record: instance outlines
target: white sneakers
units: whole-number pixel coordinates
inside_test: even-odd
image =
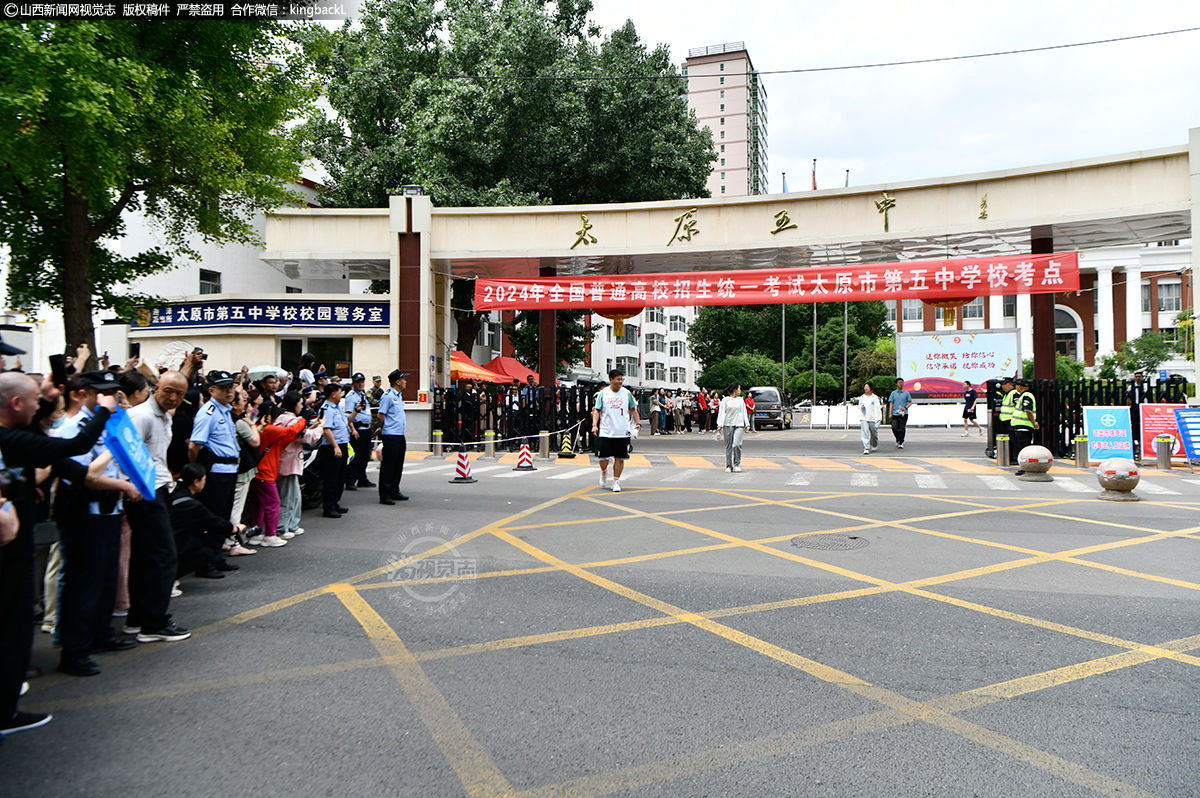
[[[611,488],[612,492],[621,492],[620,482],[615,477],[612,481]]]
[[[292,534],[296,535],[300,535],[304,534],[305,530],[301,527],[297,527],[293,532]]]
[[[870,450],[865,448],[863,452],[864,455],[868,455],[870,454]]]
[[[733,471],[732,467],[728,466],[724,469],[725,473],[730,473]]]
[[[743,469],[739,466],[734,466],[732,470],[734,474],[735,473],[741,473]]]
[[[256,535],[247,541],[252,545],[266,547],[279,547],[287,544],[287,540],[277,535],[270,536],[262,535]]]
[[[599,486],[603,488],[608,486],[607,477],[607,472],[602,471],[600,475],[599,482]]]
[[[289,531],[285,531],[277,536],[285,540],[290,540],[294,538],[295,534]]]

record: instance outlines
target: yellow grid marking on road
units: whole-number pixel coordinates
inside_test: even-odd
[[[652,463],[646,456],[638,454],[631,454],[626,462],[626,467],[652,467]]]
[[[741,466],[744,468],[769,469],[783,469],[782,465],[763,457],[743,456],[741,460]]]
[[[928,472],[926,469],[912,462],[883,457],[864,457],[862,458],[856,458],[854,462],[870,465],[887,472]]]
[[[427,452],[405,451],[405,461],[418,461],[423,460],[431,456],[432,452]]]
[[[467,455],[468,460],[473,461],[483,457],[484,452],[468,452]],[[445,456],[443,459],[449,462],[456,462],[458,458],[458,453],[453,453]]]
[[[852,466],[843,461],[825,458],[799,457],[790,457],[787,459],[807,470],[837,470],[848,471],[855,470]]]
[[[675,466],[683,468],[717,468],[717,465],[704,457],[700,456],[669,456],[668,458]]]
[[[350,584],[335,584],[329,588],[359,623],[381,656],[387,659],[391,670],[416,713],[455,772],[466,791],[473,798],[507,795],[513,791],[511,785],[415,659],[396,633]]]
[[[985,474],[1008,473],[1005,469],[997,467],[955,458],[920,458],[923,462],[942,467],[954,472],[976,474]]]

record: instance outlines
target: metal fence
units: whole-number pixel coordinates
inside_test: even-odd
[[[527,387],[515,390],[492,385],[472,389],[462,386],[433,389],[433,429],[441,432],[444,445],[462,445],[469,449],[483,449],[485,431],[492,430],[496,433],[497,449],[516,452],[524,442],[536,449],[539,432],[547,429],[551,434],[551,449],[558,451],[561,447],[564,433],[571,433],[572,448],[584,452],[592,446],[590,417],[597,388],[593,386],[580,386],[531,389]],[[576,440],[576,428],[584,438],[581,442]]]
[[[1046,447],[1057,458],[1072,458],[1074,454],[1074,438],[1085,434],[1082,407],[1087,406],[1126,406],[1134,394],[1134,382],[1130,380],[1086,379],[1061,383],[1047,380],[1033,381],[1030,390],[1035,396],[1040,429],[1035,432],[1034,443]],[[1186,404],[1186,380],[1178,376],[1152,385],[1143,384],[1141,403]],[[987,385],[987,406],[994,422],[990,425],[988,454],[994,456],[994,432],[1002,398],[999,380],[990,380]],[[1134,438],[1139,437],[1139,430],[1134,429]]]

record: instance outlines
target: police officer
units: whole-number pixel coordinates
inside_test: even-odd
[[[1010,377],[1004,377],[1001,382],[1000,392],[1002,397],[1000,405],[996,428],[996,435],[1011,435],[1011,421],[1017,395],[1014,385],[1014,380]],[[1009,463],[1016,463],[1016,452],[1012,441],[1010,439],[1009,454]]]
[[[388,377],[391,388],[383,394],[378,407],[378,417],[381,423],[381,439],[383,443],[379,480],[379,499],[381,504],[392,505],[398,500],[403,501],[410,498],[399,491],[406,451],[406,421],[402,393],[406,386],[406,374],[397,370],[392,371]]]
[[[324,392],[325,400],[321,406],[320,413],[323,419],[323,431],[324,437],[319,452],[323,477],[323,491],[324,517],[339,518],[350,511],[339,504],[345,484],[347,449],[352,437],[357,438],[357,431],[351,428],[341,405],[342,387],[336,383],[325,385]]]
[[[117,592],[123,507],[122,494],[130,501],[140,500],[140,494],[121,474],[105,445],[107,434],[105,430],[87,453],[73,457],[85,469],[103,455],[107,461],[100,479],[93,477],[86,486],[80,479],[63,480],[63,489],[68,491],[68,505],[76,510],[69,518],[59,518],[64,567],[58,626],[62,647],[58,671],[76,676],[91,676],[99,673],[101,668],[89,656],[94,651],[121,651],[137,646],[135,641],[117,636],[111,625]],[[112,371],[92,371],[80,375],[86,394],[82,408],[62,426],[60,435],[66,438],[75,437],[94,416],[100,393],[112,395],[121,389]]]
[[[1032,445],[1034,432],[1039,426],[1036,416],[1036,399],[1029,391],[1030,382],[1024,378],[1015,380],[1017,394],[1012,413],[1011,424],[1012,447],[1016,458],[1026,446]],[[1017,470],[1016,475],[1024,474],[1024,470]]]
[[[346,483],[346,490],[356,490],[360,487],[368,488],[376,485],[367,479],[366,470],[371,454],[371,422],[372,418],[369,399],[365,389],[365,374],[355,373],[352,377],[352,389],[344,395],[343,408],[350,422],[357,434],[357,442],[355,458],[347,470]]]
[[[196,413],[188,448],[190,461],[205,465],[208,471],[205,489],[196,497],[216,515],[228,518],[232,515],[237,479],[240,448],[237,438],[231,407],[235,392],[233,375],[228,371],[214,370],[209,372],[206,385],[210,400]],[[209,578],[216,572],[237,570],[238,566],[226,562],[219,550],[211,566],[196,572],[197,576]]]

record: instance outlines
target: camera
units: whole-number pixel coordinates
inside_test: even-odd
[[[193,350],[193,354],[200,354],[200,360],[207,360],[208,355],[200,348],[198,347]]]
[[[232,535],[240,546],[247,546],[249,538],[262,535],[262,528],[258,525],[250,526],[239,532],[235,529]]]

